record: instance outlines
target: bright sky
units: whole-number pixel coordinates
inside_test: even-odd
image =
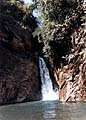
[[[33,13],[33,14],[35,17],[39,16],[39,14],[38,10],[34,10]],[[32,3],[32,0],[22,0],[26,3]]]
[[[33,11],[33,15],[36,17],[39,17],[40,15],[39,11],[36,9]],[[33,3],[32,0],[22,0],[26,3]]]
[[[26,4],[27,3],[32,3],[32,0],[24,0]]]

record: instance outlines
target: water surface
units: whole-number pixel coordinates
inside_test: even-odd
[[[19,104],[14,105],[0,106],[0,120],[86,120],[86,103],[60,103],[56,101],[41,101],[37,102],[34,102]]]

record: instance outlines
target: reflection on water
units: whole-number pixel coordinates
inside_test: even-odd
[[[13,105],[3,106],[0,107],[0,120],[86,120],[86,103],[60,103],[56,101],[51,101],[47,102],[39,101],[40,102],[36,102],[26,103]]]
[[[43,118],[46,120],[50,119],[54,120],[56,117],[56,106],[54,102],[45,102],[45,106],[44,104],[42,108],[43,110]]]
[[[53,119],[57,116],[56,115],[55,110],[50,110],[52,111],[45,111],[43,117],[46,119],[50,119],[48,118]]]

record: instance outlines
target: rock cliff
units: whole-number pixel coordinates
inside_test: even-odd
[[[59,87],[59,97],[60,101],[86,101],[86,14],[86,0],[49,0],[51,1],[47,0],[46,1],[42,0],[40,2],[41,7],[41,11],[43,15],[43,17],[44,23],[42,29],[39,31],[38,36],[40,42],[44,44],[43,51],[44,55],[47,60],[52,72],[54,72],[54,76],[55,76],[57,83]]]
[[[59,91],[60,96],[59,96],[61,101],[86,101],[86,33],[85,28],[81,28],[81,26],[79,29],[74,32],[72,38],[73,48],[71,54],[69,54],[68,59],[68,64],[62,67],[64,68],[56,70],[55,71],[55,76],[59,86]]]
[[[55,75],[54,73],[56,79],[59,86],[60,101],[75,101],[73,102],[80,101],[86,101],[86,20],[83,24],[79,25],[79,26],[77,30],[76,28],[71,36],[72,39],[71,40],[72,46],[71,51],[67,57],[66,56],[67,61],[66,65],[64,65],[59,69],[54,71]],[[84,11],[85,11],[86,5],[85,0],[83,4]]]
[[[6,14],[0,13],[0,105],[5,104],[21,102],[37,100],[41,99],[41,94],[39,81],[38,76],[38,56],[33,53],[32,50],[32,33],[33,29],[30,27],[29,26],[25,27],[22,22],[18,21],[10,14],[4,13]],[[5,8],[7,5],[9,9],[8,3],[4,2],[3,4],[1,0],[0,6],[1,5],[2,8]],[[30,17],[29,15],[28,15],[31,21],[33,16]],[[2,6],[6,5],[5,6],[5,7]],[[25,22],[25,19],[24,20]]]

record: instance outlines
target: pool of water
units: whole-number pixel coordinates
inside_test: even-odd
[[[0,106],[0,120],[86,120],[86,103],[62,103],[55,101],[40,101],[38,102],[34,102],[26,103],[11,105],[4,106]]]

